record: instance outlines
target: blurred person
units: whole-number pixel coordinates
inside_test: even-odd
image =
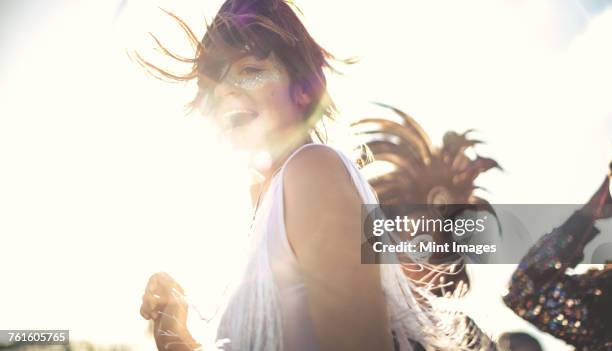
[[[331,69],[330,60],[335,58],[318,45],[303,26],[289,3],[279,0],[228,0],[222,6],[200,41],[180,18],[172,15],[184,29],[196,49],[195,58],[188,58],[172,53],[159,43],[163,52],[177,60],[192,65],[187,75],[169,72],[137,56],[139,62],[159,77],[179,81],[197,80],[198,91],[191,105],[213,121],[236,147],[252,154],[252,166],[261,176],[262,181],[254,186],[251,193],[255,209],[248,262],[220,317],[215,340],[227,342],[221,346],[228,350],[485,350],[489,346],[474,340],[471,327],[462,314],[438,310],[433,302],[435,295],[406,276],[399,264],[370,265],[361,264],[359,247],[361,243],[361,204],[378,203],[376,195],[352,159],[337,148],[325,144],[326,139],[314,126],[320,119],[334,117],[335,107],[327,92],[324,69]],[[159,273],[151,277],[146,287],[140,312],[143,317],[154,321],[155,341],[159,350],[194,350],[202,347],[202,341],[195,340],[186,325],[188,311],[182,287],[169,274]]]
[[[393,165],[391,170],[368,179],[378,197],[380,204],[387,205],[386,209],[398,213],[386,213],[389,217],[402,216],[420,217],[413,210],[421,211],[422,207],[418,204],[428,204],[431,209],[439,210],[448,205],[454,205],[458,208],[471,205],[496,217],[495,211],[489,202],[476,194],[475,190],[479,188],[475,183],[480,175],[492,169],[503,169],[495,160],[479,155],[471,159],[466,153],[482,142],[469,137],[471,130],[461,133],[450,131],[444,134],[442,146],[435,146],[422,126],[412,117],[403,111],[388,105],[376,103],[394,112],[393,116],[369,117],[357,121],[351,124],[352,129],[356,135],[363,137],[364,143],[373,160]],[[429,286],[432,292],[439,296],[451,294],[459,287],[466,292],[469,287],[469,278],[465,268],[465,258],[452,252],[434,253],[429,262],[417,264],[407,263],[402,266],[407,276],[424,286]],[[432,239],[437,243],[452,243],[453,237],[441,232],[435,232]],[[375,167],[375,163],[366,163],[362,161],[366,172],[371,167]]]
[[[480,156],[470,159],[465,154],[466,149],[481,142],[467,138],[467,133],[446,132],[442,147],[433,147],[428,136],[416,121],[404,112],[390,107],[401,118],[367,118],[354,123],[357,132],[365,135],[366,142],[375,160],[393,164],[392,170],[372,178],[370,182],[377,194],[381,204],[395,205],[392,210],[401,212],[400,204],[478,204],[495,215],[494,211],[487,201],[472,193],[477,187],[474,183],[479,174],[493,168],[502,168],[494,160]],[[612,327],[608,313],[610,309],[610,265],[606,265],[603,270],[592,270],[581,276],[561,275],[551,280],[556,284],[547,301],[542,295],[546,295],[546,281],[537,281],[539,292],[530,295],[534,288],[520,281],[511,287],[511,294],[506,297],[506,302],[510,303],[516,294],[522,294],[520,314],[535,316],[541,315],[548,325],[540,328],[553,330],[553,335],[561,335],[563,339],[577,337],[572,332],[581,334],[586,349],[591,349],[595,346],[608,347]],[[549,266],[582,259],[570,255],[580,256],[584,245],[593,238],[597,231],[591,227],[594,220],[610,217],[612,202],[609,192],[609,176],[589,202],[567,221],[557,233],[549,235],[546,245],[540,243],[538,260],[542,260],[547,251],[559,249],[551,256],[559,261],[546,262]],[[430,265],[403,264],[407,275],[420,278],[417,283],[433,286],[432,292],[444,297],[458,286],[469,287],[469,278],[464,269],[465,262],[461,260],[454,264]],[[512,333],[501,339],[497,347],[504,350],[541,349],[536,340],[525,333]],[[554,303],[554,298],[581,309],[588,304],[592,304],[585,313],[573,312],[569,307],[559,313],[559,306]],[[524,260],[514,278],[520,277],[527,265]],[[437,259],[448,262],[453,256],[446,253]],[[451,238],[434,236],[434,241],[442,242]],[[566,294],[576,297],[582,297],[583,301],[573,299],[565,300]],[[575,240],[570,236],[586,236],[586,241]],[[569,332],[563,328],[571,324]],[[583,328],[574,328],[582,323]],[[580,320],[571,321],[578,316]],[[510,349],[509,342],[514,346]]]

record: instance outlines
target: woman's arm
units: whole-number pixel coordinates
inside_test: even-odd
[[[384,296],[380,281],[379,265],[361,264],[361,199],[340,158],[334,151],[324,147],[305,147],[288,162],[284,177],[285,197],[285,220],[288,238],[298,260],[306,286],[310,312],[320,350],[393,350],[393,343]]]
[[[612,272],[590,271],[581,275],[566,275],[566,269],[574,266],[582,260],[585,245],[595,237],[600,231],[594,227],[595,220],[609,217],[612,203],[612,198],[609,192],[609,179],[606,179],[592,198],[581,210],[577,211],[562,225],[540,239],[529,251],[520,263],[511,280],[508,293],[503,299],[507,306],[540,329],[575,346],[596,345],[603,342],[606,332],[604,321],[610,318],[608,313],[601,313],[602,306],[609,305],[611,296],[609,289],[603,285],[612,277]]]

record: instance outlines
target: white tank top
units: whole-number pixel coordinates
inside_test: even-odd
[[[291,158],[306,148],[323,147],[335,151],[343,163],[364,203],[369,204],[378,203],[377,197],[366,179],[359,171],[354,163],[341,151],[333,147],[322,144],[306,144],[295,150],[286,160],[272,180],[261,202],[255,218],[253,229],[256,233],[260,231],[265,231],[264,236],[268,244],[269,262],[275,284],[278,290],[280,310],[282,321],[283,342],[285,350],[316,350],[316,340],[308,309],[307,294],[298,263],[288,240],[284,219],[283,179],[284,169]]]
[[[311,318],[309,314],[307,293],[297,260],[292,250],[285,230],[284,215],[283,180],[284,169],[291,158],[306,148],[313,147],[329,148],[336,153],[344,165],[363,204],[379,204],[378,199],[369,183],[349,157],[336,148],[321,144],[307,144],[296,149],[287,159],[273,178],[261,201],[253,223],[251,236],[254,240],[253,251],[243,277],[243,282],[232,298],[221,319],[221,324],[217,331],[217,340],[228,338],[231,343],[224,345],[223,350],[317,350],[317,344]],[[385,293],[391,328],[394,332],[398,350],[416,350],[412,340],[416,340],[435,349],[477,349],[480,347],[466,346],[474,338],[473,332],[464,323],[465,317],[445,304],[441,313],[433,304],[439,300],[425,289],[419,288],[406,277],[398,261],[391,260],[388,264],[381,264],[381,285]],[[415,297],[414,290],[419,290],[418,296],[427,301],[424,305]]]

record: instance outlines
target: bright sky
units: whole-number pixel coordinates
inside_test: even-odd
[[[112,22],[119,2],[90,1],[78,2],[59,1],[43,5],[32,2],[4,2],[2,23],[16,35],[0,37],[0,235],[2,239],[0,309],[0,329],[33,328],[71,328],[71,336],[103,342],[133,342],[145,337],[146,325],[137,312],[148,275],[162,269],[175,275],[195,295],[205,300],[212,282],[216,282],[226,264],[220,244],[234,243],[247,227],[248,207],[243,176],[200,118],[183,116],[181,106],[194,94],[192,87],[165,85],[151,79],[126,58],[124,47],[152,47],[145,34],[150,30],[180,47],[180,31],[156,9],[158,4],[172,10],[195,26],[213,15],[220,1],[129,1],[113,26]],[[612,46],[612,10],[584,7],[589,2],[521,1],[377,1],[334,1],[299,1],[307,26],[324,47],[341,57],[359,56],[361,63],[343,69],[345,77],[330,77],[331,91],[346,118],[370,112],[368,101],[380,101],[400,107],[418,120],[437,143],[445,131],[478,128],[478,137],[488,142],[477,151],[498,160],[507,171],[487,173],[478,183],[491,191],[487,198],[496,203],[583,203],[603,178],[612,154]],[[485,329],[496,335],[510,329],[533,330],[499,304],[499,298],[512,266],[480,267],[475,277],[473,314]],[[551,351],[568,349],[550,337],[538,337]]]

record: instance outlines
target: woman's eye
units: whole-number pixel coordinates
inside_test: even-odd
[[[258,73],[264,70],[256,67],[246,66],[248,67],[241,68],[243,69],[239,72],[242,74],[244,74],[249,75]]]

